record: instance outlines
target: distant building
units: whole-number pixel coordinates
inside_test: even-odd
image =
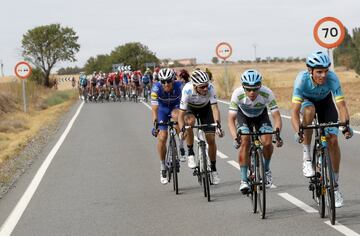
[[[170,66],[174,65],[178,63],[184,66],[188,66],[195,65],[197,64],[196,59],[197,58],[191,58],[177,59],[173,59],[167,58],[162,60],[161,61],[160,66],[164,67],[165,66]]]

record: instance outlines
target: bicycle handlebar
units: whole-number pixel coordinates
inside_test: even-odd
[[[316,129],[320,128],[337,127],[349,127],[349,123],[348,121],[346,122],[339,122],[333,123],[333,122],[317,124],[313,124],[304,126],[300,125],[299,129],[299,133],[303,133],[305,129]]]
[[[210,124],[204,124],[189,126],[191,125],[185,125],[184,127],[185,129],[194,128],[202,129],[208,127],[216,127],[219,125],[216,123],[212,123]]]

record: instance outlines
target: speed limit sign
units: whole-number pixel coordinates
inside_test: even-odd
[[[324,47],[329,49],[334,48],[340,45],[344,39],[345,35],[345,29],[341,21],[334,17],[324,17],[317,22],[313,30],[313,34],[316,41],[320,46]]]
[[[225,60],[231,56],[232,52],[232,48],[230,44],[225,42],[223,42],[219,43],[216,47],[216,53],[217,57],[221,58],[221,59]]]

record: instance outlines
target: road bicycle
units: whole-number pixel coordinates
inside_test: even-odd
[[[211,200],[210,185],[212,184],[211,177],[210,159],[209,158],[207,149],[206,136],[204,129],[208,127],[217,127],[218,123],[208,124],[202,124],[198,116],[197,118],[197,125],[189,126],[185,126],[185,129],[193,128],[197,129],[195,133],[197,144],[198,152],[195,160],[197,164],[197,166],[194,170],[193,175],[197,177],[199,184],[203,186],[204,192],[204,197],[206,197],[208,202],[212,201]]]
[[[146,103],[147,103],[149,98],[150,92],[150,88],[149,86],[151,85],[147,84],[145,85],[144,86],[143,91],[143,95]]]
[[[309,189],[312,193],[312,197],[317,204],[319,213],[321,218],[325,218],[325,210],[327,207],[328,216],[332,225],[336,224],[335,223],[336,217],[334,189],[335,185],[333,168],[331,159],[329,154],[328,145],[325,129],[332,127],[347,127],[349,124],[341,122],[333,123],[323,123],[319,124],[317,118],[315,118],[313,124],[305,126],[300,126],[299,132],[302,136],[305,129],[315,129],[315,137],[312,156],[312,164],[316,174],[312,177],[310,177],[309,185]]]
[[[250,198],[252,206],[253,213],[257,213],[259,204],[259,210],[261,214],[261,218],[264,219],[266,214],[266,189],[265,164],[265,160],[263,154],[263,149],[261,141],[259,136],[266,135],[275,135],[275,139],[273,141],[275,144],[276,140],[281,141],[279,129],[271,132],[260,132],[255,130],[255,127],[253,127],[253,131],[246,133],[241,132],[241,130],[238,130],[238,140],[240,140],[240,136],[247,135],[245,136],[250,136],[250,147],[249,151],[250,163],[248,175],[248,181],[250,186],[250,190],[247,194]]]
[[[180,193],[179,192],[178,181],[178,173],[180,170],[180,165],[178,151],[175,137],[177,134],[175,127],[178,123],[179,122],[175,121],[169,120],[169,121],[164,123],[164,122],[157,123],[158,126],[168,126],[169,139],[168,143],[166,156],[165,161],[168,182],[171,182],[171,178],[173,178],[173,188],[176,194]]]

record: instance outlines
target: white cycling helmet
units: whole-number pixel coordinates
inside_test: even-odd
[[[172,70],[168,68],[164,68],[160,70],[158,76],[159,80],[161,81],[170,80],[174,79],[174,74],[173,70]]]
[[[197,70],[193,71],[191,75],[191,79],[192,83],[196,86],[209,83],[209,78],[207,73],[200,70]]]
[[[259,87],[261,86],[262,78],[261,74],[255,70],[254,69],[250,69],[248,70],[247,70],[241,75],[241,79],[240,79],[243,86],[250,87]]]

